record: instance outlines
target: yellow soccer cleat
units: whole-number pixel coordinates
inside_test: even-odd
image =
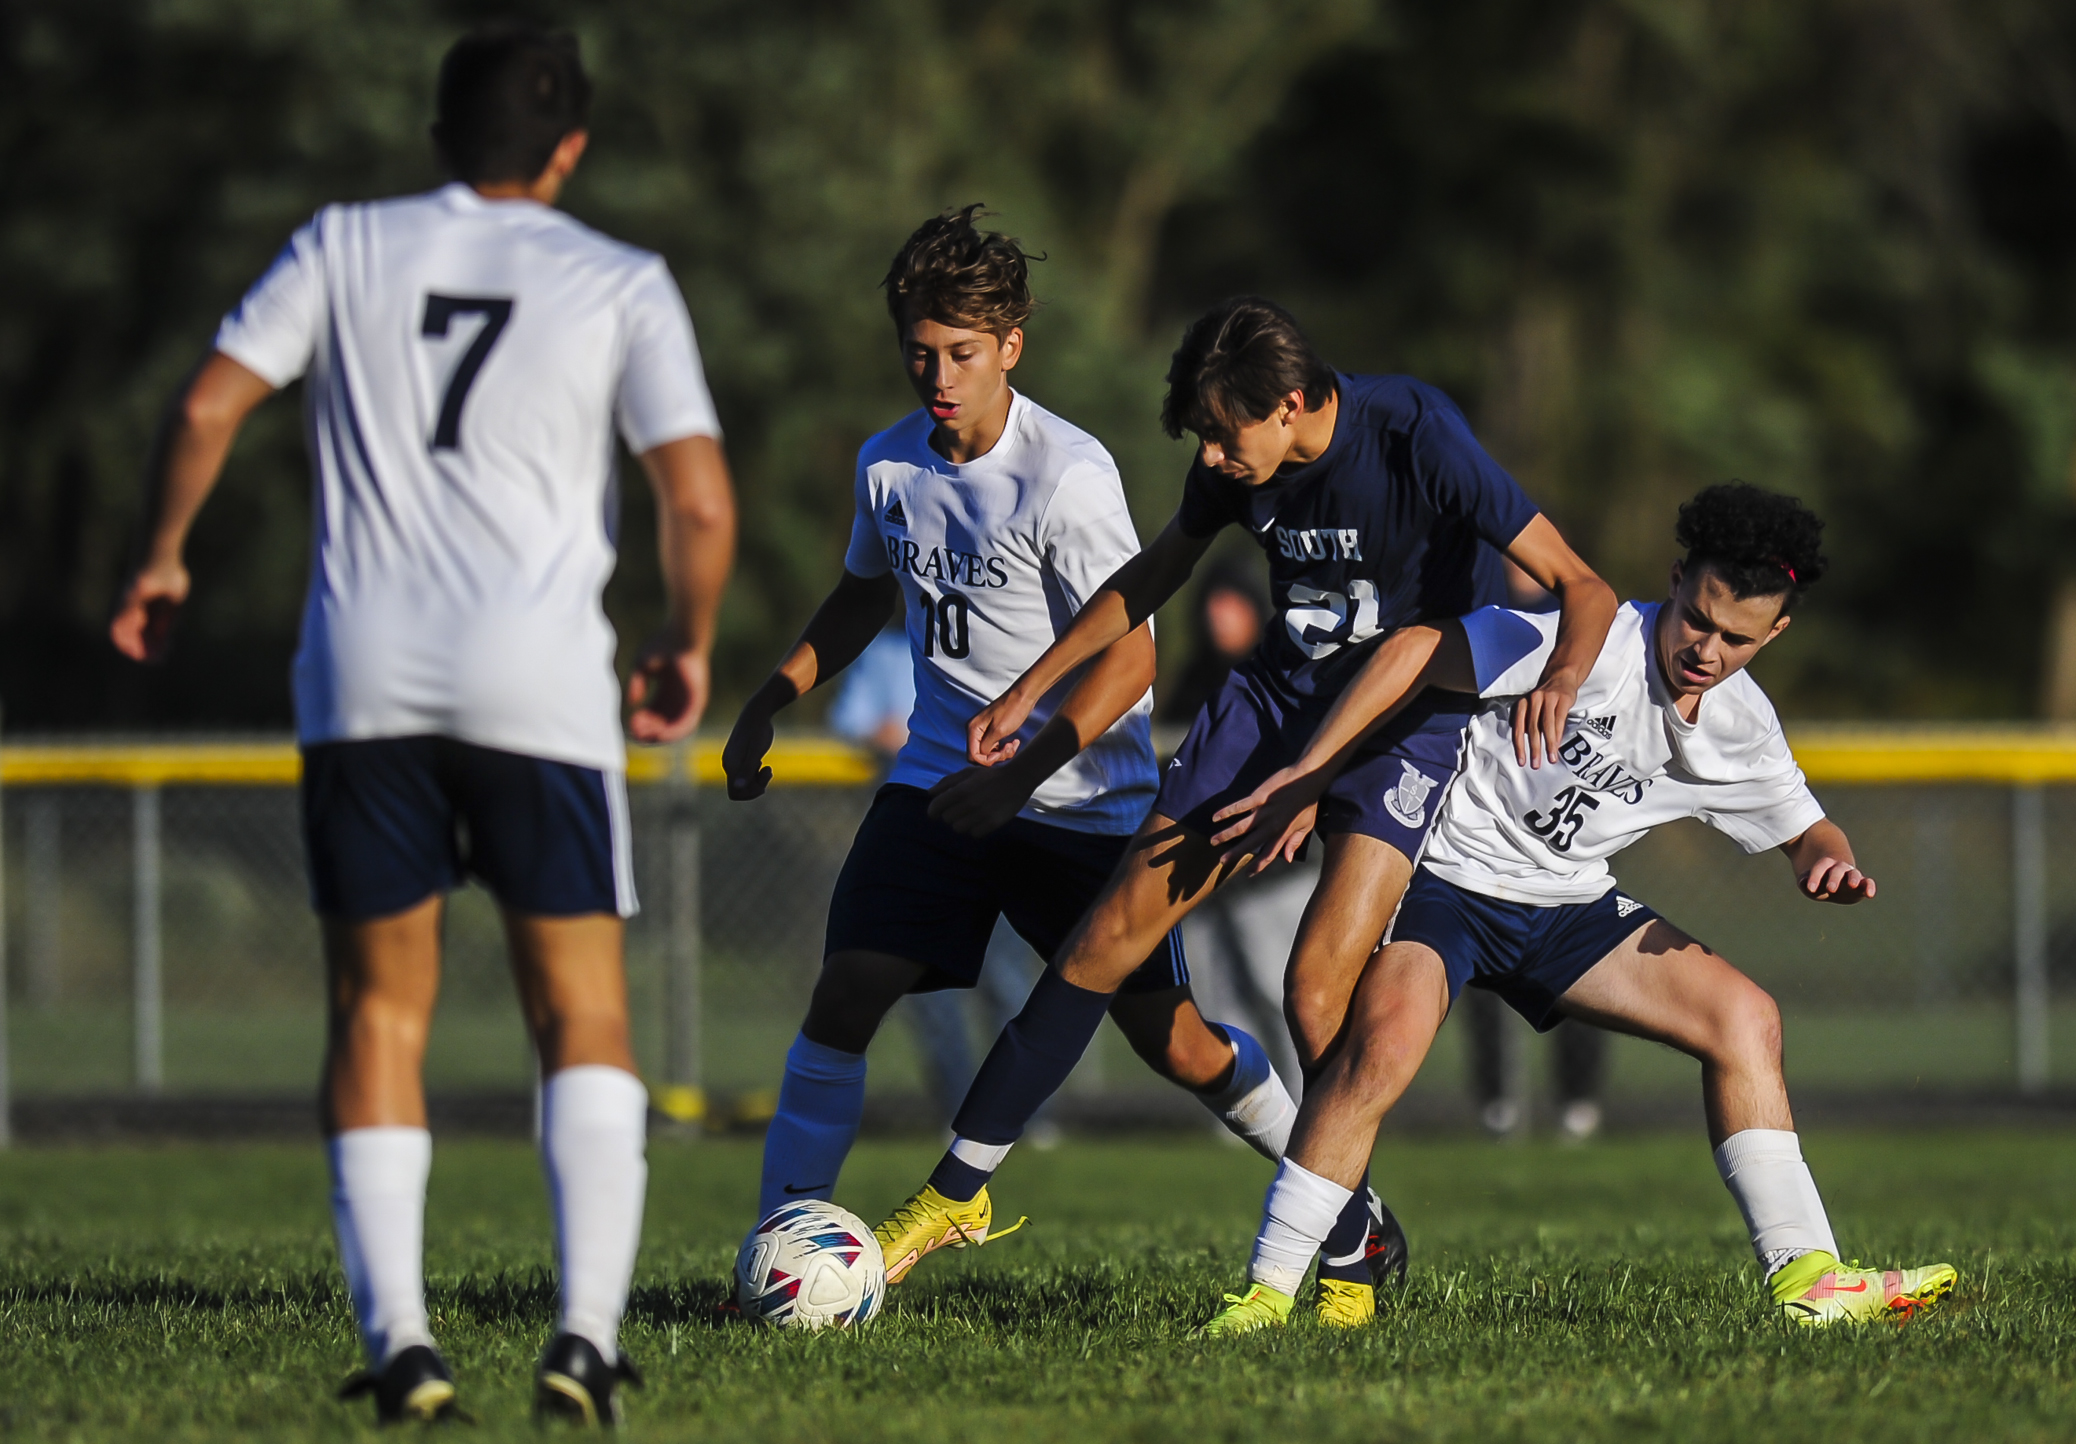
[[[1317,1320],[1322,1326],[1347,1329],[1360,1328],[1372,1322],[1376,1315],[1375,1289],[1372,1285],[1328,1278],[1319,1280],[1319,1289],[1316,1307]]]
[[[1256,1282],[1242,1295],[1224,1294],[1224,1308],[1200,1330],[1200,1336],[1206,1338],[1235,1336],[1266,1328],[1280,1328],[1286,1324],[1295,1304],[1295,1297]]]
[[[1839,1321],[1864,1322],[1885,1317],[1906,1320],[1952,1291],[1958,1280],[1957,1270],[1946,1263],[1911,1269],[1872,1270],[1842,1265],[1833,1254],[1817,1252],[1806,1254],[1780,1269],[1771,1280],[1772,1300],[1787,1320],[1809,1327],[1822,1327]]]
[[[923,1257],[940,1248],[979,1247],[991,1241],[992,1205],[985,1186],[968,1202],[952,1201],[927,1184],[873,1230],[885,1260],[885,1281],[890,1286],[901,1282]],[[1029,1221],[1021,1218],[1018,1223],[992,1236],[996,1238],[1006,1237]]]

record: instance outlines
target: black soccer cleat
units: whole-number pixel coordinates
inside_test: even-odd
[[[546,1347],[536,1371],[535,1414],[539,1420],[558,1420],[584,1427],[613,1427],[623,1423],[619,1386],[624,1383],[640,1387],[644,1381],[623,1352],[616,1364],[607,1365],[594,1345],[580,1336],[562,1332]]]
[[[1407,1272],[1409,1259],[1409,1244],[1401,1225],[1373,1188],[1367,1193],[1371,1218],[1370,1229],[1365,1248],[1365,1260],[1373,1288],[1380,1292],[1388,1286],[1403,1286]]]
[[[385,1426],[412,1422],[431,1424],[461,1419],[451,1372],[435,1348],[418,1344],[400,1351],[379,1372],[363,1371],[348,1379],[338,1392],[338,1399],[348,1400],[372,1393],[378,1423]]]

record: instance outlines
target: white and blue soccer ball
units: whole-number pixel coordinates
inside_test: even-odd
[[[736,1262],[736,1298],[745,1318],[782,1327],[810,1329],[861,1324],[878,1314],[885,1294],[885,1270],[881,1247],[868,1226],[858,1216],[829,1201],[808,1199],[784,1206],[762,1221],[743,1244]]]

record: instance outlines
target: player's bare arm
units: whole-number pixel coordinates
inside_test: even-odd
[[[637,741],[671,743],[690,735],[703,716],[710,694],[710,658],[721,596],[732,567],[736,538],[736,507],[730,471],[719,439],[711,436],[694,436],[666,442],[639,457],[656,499],[659,549],[668,607],[665,626],[648,640],[637,656],[628,686],[629,731]]]
[[[1255,872],[1265,869],[1279,857],[1292,861],[1314,826],[1317,802],[1359,745],[1427,687],[1473,692],[1477,688],[1467,638],[1460,623],[1453,620],[1402,628],[1385,639],[1338,698],[1298,761],[1266,778],[1252,794],[1214,813],[1214,821],[1230,824],[1211,838],[1228,866],[1253,857]]]
[[[1579,690],[1604,645],[1619,604],[1611,588],[1580,559],[1545,515],[1537,515],[1506,548],[1506,556],[1558,599],[1560,608],[1556,644],[1537,687],[1516,704],[1514,723],[1516,755],[1523,764],[1539,767],[1545,760],[1553,760],[1562,741],[1565,724]]]
[[[1837,824],[1826,818],[1812,825],[1799,836],[1782,845],[1781,850],[1791,862],[1801,892],[1812,900],[1849,905],[1876,896],[1876,882],[1858,869],[1848,837]]]
[[[191,527],[217,481],[233,443],[246,418],[275,388],[237,361],[214,352],[200,366],[168,414],[146,468],[150,515],[143,560],[127,586],[109,628],[116,649],[137,662],[162,661],[175,617],[190,592],[191,580],[184,563],[184,545]]]
[[[1069,627],[1002,696],[976,714],[968,726],[969,761],[989,767],[1015,756],[1017,734],[1041,698],[1069,674],[1140,627],[1186,583],[1211,540],[1189,537],[1173,518],[1151,544],[1119,568],[1078,613]]]
[[[1002,748],[1007,759],[993,766],[976,766],[944,777],[933,788],[929,813],[963,835],[985,836],[1014,818],[1042,783],[1131,710],[1151,685],[1156,671],[1156,648],[1150,627],[1143,623],[1101,653],[1028,746]]]
[[[900,586],[891,573],[867,579],[846,571],[772,674],[743,707],[723,751],[723,763],[730,800],[750,800],[762,795],[773,775],[762,760],[773,742],[773,719],[778,712],[855,661],[892,615]]]

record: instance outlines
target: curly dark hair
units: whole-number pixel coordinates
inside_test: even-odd
[[[883,281],[889,312],[898,330],[915,320],[926,319],[950,326],[987,331],[1001,338],[1023,325],[1036,307],[1028,281],[1028,262],[1045,258],[1027,254],[1013,237],[976,228],[975,217],[987,214],[980,203],[942,213],[917,227],[894,259]]]
[[[1162,406],[1161,423],[1168,437],[1179,440],[1183,431],[1224,436],[1268,417],[1284,397],[1295,391],[1303,395],[1306,410],[1316,410],[1339,391],[1333,370],[1321,359],[1288,311],[1261,297],[1239,296],[1221,303],[1187,327],[1166,377],[1169,388]]]
[[[1679,508],[1675,537],[1686,550],[1686,567],[1705,563],[1715,570],[1737,599],[1780,596],[1783,616],[1824,574],[1829,564],[1821,549],[1824,522],[1795,498],[1766,491],[1746,483],[1734,480],[1709,486]]]

